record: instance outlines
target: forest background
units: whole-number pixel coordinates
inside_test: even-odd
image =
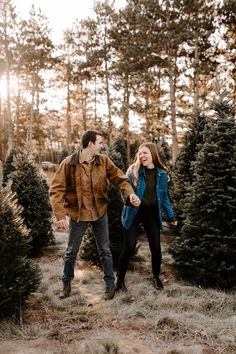
[[[235,42],[235,1],[214,2],[192,1],[127,1],[127,5],[119,12],[110,1],[96,2],[93,18],[75,22],[65,33],[61,45],[53,43],[48,21],[39,9],[32,8],[27,21],[16,15],[10,1],[0,1],[1,90],[0,109],[1,124],[0,151],[3,163],[0,167],[0,314],[0,329],[1,352],[60,352],[103,353],[113,352],[132,353],[235,353],[236,221],[235,215],[236,205]],[[89,128],[101,129],[107,139],[109,157],[125,172],[138,144],[146,139],[158,143],[163,161],[168,165],[170,178],[170,196],[179,225],[174,231],[165,227],[162,237],[163,260],[161,277],[165,285],[163,291],[157,294],[149,278],[150,262],[147,243],[143,233],[127,279],[129,294],[117,294],[110,304],[102,302],[103,288],[100,268],[94,265],[96,257],[89,232],[84,239],[84,254],[91,259],[84,259],[81,253],[72,296],[62,302],[58,297],[61,286],[60,275],[68,234],[59,234],[52,223],[52,211],[48,196],[48,188],[53,172],[48,170],[46,179],[39,164],[53,162],[54,167],[64,156],[76,149],[83,131]],[[109,186],[108,200],[109,230],[114,263],[118,256],[119,247],[123,245],[123,230],[120,220],[122,201],[117,190]]]
[[[75,21],[64,33],[63,39],[60,44],[54,44],[51,35],[50,23],[44,13],[33,6],[27,18],[20,18],[10,0],[1,0],[0,5],[0,74],[2,94],[0,98],[0,159],[4,160],[8,150],[16,146],[26,148],[39,162],[47,160],[58,164],[60,154],[64,148],[69,154],[79,143],[82,132],[92,127],[103,131],[107,138],[108,146],[120,132],[126,140],[129,158],[131,157],[130,146],[135,142],[146,140],[159,142],[166,140],[172,147],[172,163],[175,163],[182,138],[193,112],[202,110],[210,116],[211,112],[211,101],[220,89],[227,89],[230,97],[235,103],[235,37],[235,1],[184,1],[128,0],[124,8],[117,10],[112,1],[98,1],[94,3],[94,15],[90,18]]]

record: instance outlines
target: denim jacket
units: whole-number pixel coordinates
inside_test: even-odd
[[[160,222],[160,226],[162,229],[162,209],[166,213],[169,220],[173,220],[175,218],[175,214],[171,206],[170,200],[168,194],[167,172],[161,168],[157,168],[156,179],[156,186],[157,208],[157,216]],[[135,207],[127,205],[124,205],[121,216],[122,224],[125,229],[129,229],[138,211],[139,207]],[[145,169],[142,165],[138,172],[138,180],[137,185],[134,189],[136,195],[142,200],[146,186],[146,180]],[[132,174],[128,172],[128,178],[133,186]]]

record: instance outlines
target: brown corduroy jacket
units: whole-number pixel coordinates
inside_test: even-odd
[[[61,220],[68,216],[74,220],[79,221],[80,210],[81,206],[81,168],[79,160],[79,155],[80,151],[77,152],[63,160],[55,174],[52,180],[49,192],[52,206],[54,214],[58,220]],[[91,172],[92,189],[94,194],[95,205],[97,209],[100,218],[105,212],[107,208],[108,198],[107,191],[108,193],[108,181],[109,181],[120,190],[124,197],[127,198],[134,191],[126,175],[104,154],[98,154],[95,158],[95,160],[92,165]]]

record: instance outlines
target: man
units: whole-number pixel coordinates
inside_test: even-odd
[[[50,186],[50,194],[53,210],[58,222],[58,228],[67,230],[68,226],[66,216],[69,216],[69,238],[64,260],[64,270],[62,279],[63,283],[63,291],[60,297],[63,298],[70,296],[71,290],[71,281],[74,277],[74,268],[77,254],[81,244],[82,239],[89,223],[93,228],[104,274],[104,280],[106,284],[105,299],[108,300],[114,297],[115,291],[112,255],[109,246],[108,224],[107,211],[107,198],[108,180],[119,189],[125,198],[128,198],[130,203],[135,206],[139,205],[139,198],[135,195],[127,177],[106,155],[100,153],[104,146],[102,134],[96,131],[91,130],[85,132],[82,138],[82,149],[63,160],[55,174]]]

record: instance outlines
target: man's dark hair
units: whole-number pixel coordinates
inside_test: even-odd
[[[89,130],[85,132],[82,137],[82,147],[85,148],[87,147],[89,142],[91,141],[91,142],[95,143],[97,136],[97,135],[102,136],[104,135],[101,132],[93,130]]]

